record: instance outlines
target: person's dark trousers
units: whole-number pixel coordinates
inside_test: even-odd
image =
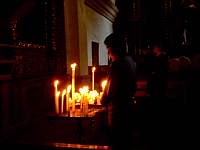
[[[113,124],[111,132],[111,144],[112,150],[131,150],[131,147],[133,147],[133,141],[134,143],[132,136],[133,127],[131,123],[133,121],[128,116],[124,115],[121,116],[119,115],[115,116],[113,120]]]
[[[112,150],[130,150],[133,145],[132,146],[133,142],[131,142],[132,140],[131,132],[126,130],[126,128],[121,129],[117,128],[119,129],[113,129],[112,131],[113,133],[111,135],[111,144]]]

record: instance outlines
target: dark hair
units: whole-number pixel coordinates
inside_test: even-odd
[[[105,38],[104,43],[106,46],[107,47],[111,47],[112,49],[112,53],[117,55],[122,56],[126,54],[126,41],[124,37],[120,36],[115,33],[112,33]]]

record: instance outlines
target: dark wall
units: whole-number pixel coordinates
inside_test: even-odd
[[[164,45],[168,52],[170,56],[183,55],[190,55],[199,51],[200,47],[198,43],[200,42],[198,36],[200,33],[198,19],[200,16],[200,11],[199,2],[196,0],[188,0],[184,1],[180,0],[155,0],[151,1],[147,0],[127,0],[125,1],[121,0],[117,0],[116,4],[119,9],[119,12],[114,23],[114,31],[120,32],[124,37],[124,35],[128,37],[128,41],[129,49],[131,55],[141,55],[141,50],[150,46],[150,47],[156,43],[160,43]],[[187,40],[184,44],[183,39],[184,28],[187,30]],[[195,9],[190,7],[191,3],[195,5]]]
[[[52,111],[53,95],[52,89],[53,87],[53,80],[66,75],[66,69],[65,38],[64,25],[63,0],[14,0],[2,0],[0,7],[0,65],[1,69],[0,74],[0,140],[6,136],[15,132],[27,125],[31,121],[44,115],[47,115],[49,111]]]

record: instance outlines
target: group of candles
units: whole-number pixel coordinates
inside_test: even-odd
[[[74,63],[75,64],[71,64],[72,72],[72,79],[71,84],[70,84],[63,89],[59,90],[58,87],[59,81],[57,80],[54,81],[55,95],[55,100],[54,98],[55,104],[55,113],[58,114],[68,113],[68,115],[71,111],[73,114],[76,110],[76,105],[79,105],[80,107],[80,111],[83,115],[87,115],[88,111],[88,105],[91,104],[101,105],[101,102],[100,102],[102,94],[107,82],[107,80],[104,80],[102,83],[102,91],[98,93],[95,89],[94,86],[94,73],[96,68],[94,67],[92,67],[92,91],[91,89],[90,91],[88,86],[84,86],[78,90],[80,91],[76,93],[75,88],[75,70],[76,64]]]

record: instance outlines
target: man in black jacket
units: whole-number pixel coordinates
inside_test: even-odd
[[[126,43],[124,39],[113,33],[106,37],[104,42],[107,48],[109,56],[111,60],[111,63],[108,77],[108,81],[101,100],[102,104],[108,108],[108,121],[111,131],[111,144],[113,149],[128,150],[131,144],[131,131],[132,127],[131,123],[133,109],[132,104],[133,106],[133,97],[135,93],[136,89],[136,64],[132,57],[127,55],[126,47]]]

